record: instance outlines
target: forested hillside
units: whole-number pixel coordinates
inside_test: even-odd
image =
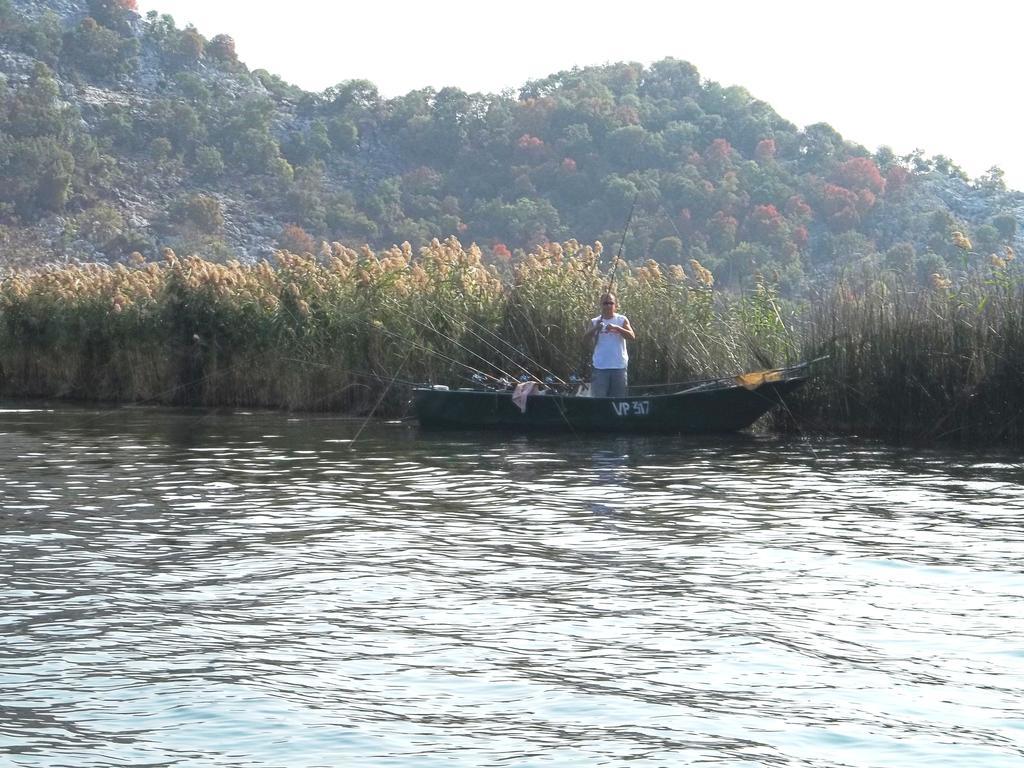
[[[451,235],[480,245],[487,257],[501,262],[539,244],[571,237],[616,248],[633,205],[625,258],[680,264],[694,258],[713,271],[720,286],[736,286],[761,272],[790,292],[836,274],[868,280],[882,269],[900,273],[909,282],[955,279],[996,259],[1011,262],[1020,237],[1024,196],[1006,189],[998,168],[972,181],[948,157],[867,150],[822,123],[799,128],[744,90],[707,81],[688,62],[667,58],[648,67],[627,63],[562,72],[524,85],[518,93],[468,94],[456,88],[425,89],[387,100],[367,81],[345,80],[321,93],[304,92],[266,71],[248,71],[226,33],[207,39],[193,28],[179,29],[169,16],[138,16],[131,0],[0,0],[0,269],[49,261],[122,261],[136,251],[152,259],[166,246],[215,260],[263,258],[278,247],[316,253],[322,240],[382,247],[407,241],[416,246]]]

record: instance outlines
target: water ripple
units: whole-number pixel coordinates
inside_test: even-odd
[[[0,754],[14,766],[297,766],[668,765],[710,762],[735,766],[1020,765],[1024,760],[1024,623],[1019,616],[1024,589],[1024,463],[1019,456],[913,451],[842,442],[769,439],[594,438],[422,435],[401,424],[373,426],[353,441],[359,425],[341,419],[161,411],[9,408],[0,412]]]

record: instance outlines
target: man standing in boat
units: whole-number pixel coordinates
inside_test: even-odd
[[[627,392],[627,377],[628,355],[626,340],[635,341],[635,334],[627,317],[616,312],[617,307],[616,298],[610,291],[601,297],[601,314],[591,320],[584,336],[585,341],[594,341],[594,348],[592,362],[593,368],[590,391],[592,397],[625,397]]]

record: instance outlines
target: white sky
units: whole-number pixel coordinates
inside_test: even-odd
[[[374,82],[385,98],[423,87],[456,86],[470,92],[497,92],[572,67],[632,60],[647,64],[668,56],[692,62],[704,78],[744,87],[798,127],[825,121],[847,138],[873,150],[884,143],[901,155],[919,147],[928,155],[945,154],[974,178],[996,164],[1005,171],[1009,187],[1024,189],[1024,132],[1019,122],[1021,37],[1024,6],[1012,0],[973,0],[969,2],[898,0],[841,3],[828,0],[680,0],[661,2],[645,0],[600,5],[596,0],[359,0],[305,0],[294,5],[243,0],[138,0],[140,14],[152,10],[172,15],[180,28],[191,22],[208,38],[222,32],[234,37],[240,58],[252,69],[263,68],[306,90],[318,91],[347,79],[364,78]]]

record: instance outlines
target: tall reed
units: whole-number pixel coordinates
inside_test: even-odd
[[[479,371],[493,378],[551,374],[561,379],[584,373],[588,355],[580,340],[585,320],[594,313],[603,282],[600,244],[585,247],[574,241],[543,246],[503,274],[483,262],[480,251],[451,239],[434,243],[416,253],[407,244],[377,253],[331,244],[314,257],[279,252],[273,264],[212,263],[195,256],[180,258],[168,250],[159,264],[136,259],[133,266],[71,266],[11,275],[0,286],[0,386],[7,395],[204,404],[239,404],[311,409],[360,409],[389,381],[461,381]],[[621,273],[622,305],[634,314],[640,333],[633,380],[652,382],[705,372],[735,356],[714,327],[710,276],[694,282],[676,267],[664,275],[654,263]]]
[[[828,354],[799,400],[800,415],[807,426],[911,440],[954,439],[1024,444],[1024,284],[997,261],[990,271],[955,287],[946,279],[934,275],[931,289],[909,289],[893,279],[877,281],[870,289],[857,295],[841,284],[820,296],[807,316],[802,333],[805,355]]]
[[[408,244],[378,252],[326,243],[316,256],[279,252],[273,262],[220,264],[166,252],[158,264],[136,258],[130,266],[80,265],[16,273],[0,281],[0,395],[138,402],[237,405],[367,412],[384,392],[390,393],[378,414],[402,414],[410,382],[463,383],[472,377],[501,378],[585,375],[590,352],[581,342],[585,320],[596,314],[599,295],[607,286],[600,244],[548,243],[513,265],[486,265],[479,250],[450,239],[414,251]],[[758,278],[753,293],[725,297],[714,290],[714,277],[700,264],[664,266],[654,262],[618,269],[614,290],[638,334],[631,348],[630,380],[636,385],[673,383],[828,355],[791,410],[796,423],[806,429],[840,430],[900,437],[956,437],[1024,442],[1024,389],[1019,386],[1024,358],[1024,306],[1021,281],[1002,263],[956,288],[939,277],[931,290],[915,290],[889,278],[859,291],[840,283],[805,306],[780,302],[769,282]]]

